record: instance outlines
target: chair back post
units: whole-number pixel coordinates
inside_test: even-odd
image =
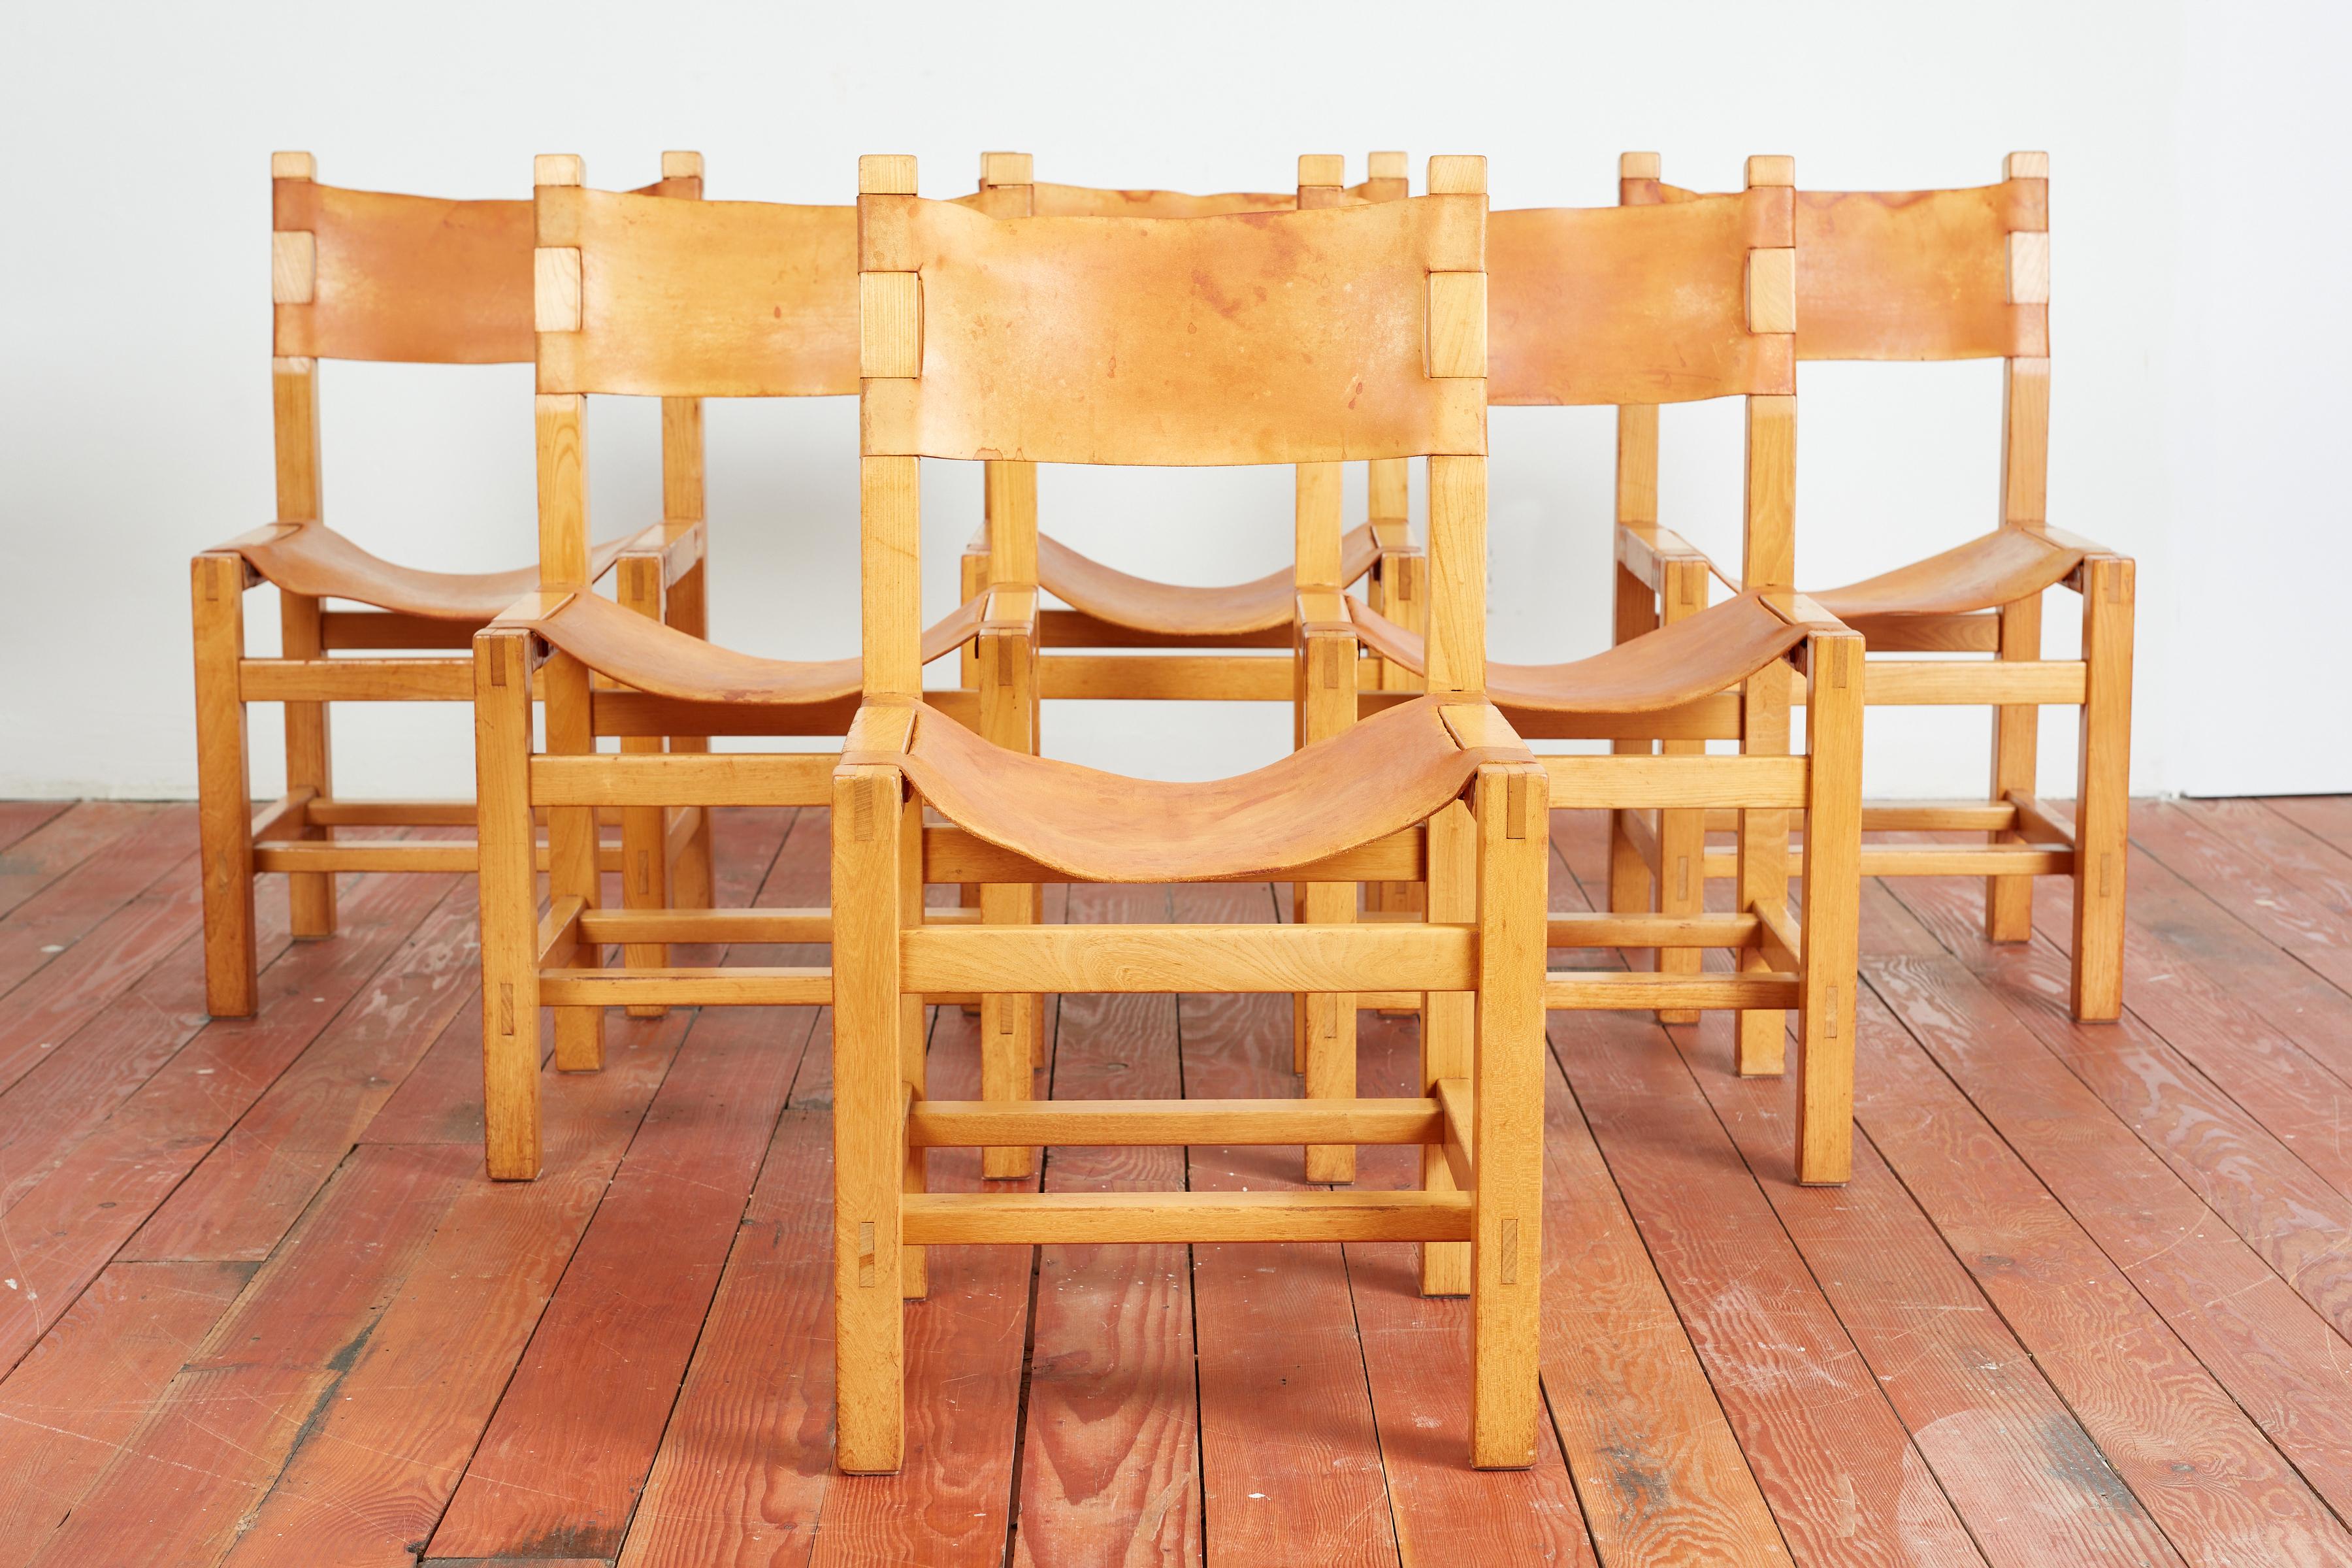
[[[1618,405],[1615,468],[1615,519],[1621,526],[1655,527],[1657,518],[1659,408],[1654,404]],[[1656,205],[1662,169],[1661,154],[1637,152],[1620,155],[1620,205]]]
[[[1300,593],[1339,590],[1343,523],[1343,465],[1337,462],[1297,464],[1295,473],[1295,582]],[[1297,161],[1297,204],[1301,211],[1340,206],[1345,190],[1344,156],[1338,154],[1302,154]]]
[[[1391,458],[1369,461],[1367,519],[1383,548],[1402,548],[1408,542],[1409,514],[1409,459]],[[1410,195],[1407,154],[1391,151],[1369,153],[1367,163],[1367,178],[1359,191],[1365,201],[1374,203],[1407,199]]]
[[[2001,475],[2001,520],[2004,525],[2041,524],[2046,521],[2050,360],[2046,353],[2039,357],[2007,356],[2004,363],[2004,401]],[[2044,331],[2035,334],[2046,347],[2046,315],[2050,296],[2050,255],[2047,208],[2048,153],[2036,151],[2010,153],[2004,163],[2004,178],[2011,182],[2034,182],[2042,185],[2042,200],[2028,205],[2040,228],[2012,228],[2006,236],[2007,300],[2011,306],[2040,310],[2045,318]]]
[[[540,394],[535,400],[540,582],[542,589],[585,588],[589,583],[589,553],[583,394]],[[541,154],[534,158],[535,247],[534,251],[534,331],[541,339],[583,330],[583,268],[581,250],[555,193],[584,185],[584,162],[575,154]]]
[[[1796,254],[1794,236],[1794,159],[1787,156],[1758,155],[1747,160],[1747,197],[1758,209],[1746,269],[1746,322],[1751,334],[1779,336],[1780,363],[1786,366],[1786,393],[1751,394],[1746,399],[1747,443],[1742,582],[1745,588],[1794,588],[1795,419],[1794,336],[1796,330]]]
[[[861,581],[863,679],[866,700],[916,701],[920,692],[920,560],[919,459],[910,453],[861,454]],[[920,277],[909,247],[908,216],[917,192],[917,163],[912,155],[863,155],[859,162],[858,233],[861,381],[918,378],[921,373],[923,344]]]
[[[1033,585],[1038,581],[1036,469],[1034,463],[992,459],[984,463],[983,529],[989,547],[989,585]],[[977,209],[994,218],[1027,217],[1034,212],[1034,155],[1024,153],[982,153]]]
[[[1483,439],[1479,454],[1430,455],[1428,460],[1430,603],[1426,658],[1427,688],[1433,692],[1482,693],[1486,684],[1486,477]],[[1431,377],[1485,380],[1487,367],[1487,289],[1482,223],[1475,252],[1444,258],[1452,267],[1432,269],[1428,277],[1427,363]],[[1487,195],[1486,159],[1477,155],[1435,155],[1429,161],[1426,189],[1434,195]]]
[[[674,538],[686,527],[704,521],[706,502],[703,404],[699,396],[667,396],[661,399],[661,435],[665,532]],[[700,200],[705,163],[701,153],[692,151],[665,151],[661,157],[661,193],[675,199]]]
[[[278,521],[320,521],[321,514],[320,446],[315,357],[278,353],[290,313],[310,311],[315,301],[317,266],[316,235],[309,229],[281,227],[291,219],[280,215],[277,193],[289,184],[315,183],[316,168],[313,155],[306,152],[272,153],[273,226],[271,239],[271,279],[273,310],[273,423]]]

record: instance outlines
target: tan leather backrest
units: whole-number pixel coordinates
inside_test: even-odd
[[[1116,190],[1039,182],[1033,185],[1033,216],[1076,216],[1186,217],[1293,210],[1297,205],[1296,192],[1195,195],[1167,190]]]
[[[524,363],[533,358],[533,204],[520,200],[453,200],[328,186],[307,178],[273,178],[274,355],[353,361],[457,363]],[[698,196],[701,180],[695,176],[657,182],[643,193],[677,197]]]
[[[542,394],[608,394],[675,396],[846,395],[857,392],[856,208],[761,203],[665,201],[644,195],[544,184],[537,188],[537,242],[543,264],[558,269],[557,286],[541,298],[538,385]],[[576,310],[567,313],[562,269],[576,265]]]
[[[1496,211],[1489,220],[1489,397],[1493,404],[1575,405],[1675,403],[1733,395],[1793,393],[1793,366],[1787,334],[1749,331],[1747,283],[1750,250],[1788,247],[1789,190],[1767,187],[1640,206]]]
[[[1812,360],[1943,360],[2047,356],[2047,301],[2011,302],[2011,235],[2047,230],[2047,179],[2016,178],[1987,187],[1906,193],[1800,192],[1796,199],[1799,358]]]
[[[1484,452],[1485,383],[1474,377],[1430,375],[1426,344],[1432,272],[1475,273],[1485,265],[1483,196],[1442,195],[1366,205],[1186,218],[986,217],[961,205],[897,195],[862,196],[861,265],[870,274],[916,274],[911,298],[920,323],[913,370],[869,371],[863,406],[866,453],[1084,464],[1255,465]]]
[[[532,358],[531,205],[524,200],[456,201],[327,186],[305,179],[273,179],[273,219],[279,272],[273,351],[279,357],[459,363],[522,363]],[[299,300],[300,280],[286,275],[301,265],[306,249],[310,257],[310,299]]]

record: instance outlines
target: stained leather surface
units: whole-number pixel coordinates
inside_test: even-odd
[[[1531,761],[1524,748],[1463,750],[1442,721],[1441,704],[1477,706],[1460,698],[1426,697],[1394,708],[1254,772],[1207,783],[1175,783],[1130,778],[1001,749],[934,710],[919,710],[908,754],[867,757],[845,753],[845,762],[888,762],[902,766],[928,804],[975,836],[1087,881],[1152,883],[1225,877],[1281,877],[1291,868],[1359,846],[1424,821],[1462,793],[1482,763]]]
[[[1988,187],[1908,193],[1799,192],[1795,202],[1799,251],[1797,352],[1800,359],[1915,361],[2048,355],[2047,307],[2007,302],[2007,234],[2047,227],[2047,181],[2023,178]]]
[[[278,356],[380,362],[463,363],[524,363],[533,359],[533,204],[528,200],[454,200],[341,188],[301,180],[274,180],[273,227],[314,235],[316,279],[313,302],[276,306],[274,352]],[[677,198],[698,195],[701,182],[696,177],[655,183],[637,194]]]
[[[1877,616],[1965,614],[1996,607],[2039,593],[2063,579],[2083,558],[2084,552],[2021,528],[2002,528],[1924,560],[1865,580],[1810,595],[1825,609],[1842,619]]]
[[[1043,183],[1032,185],[1032,216],[1042,216],[1193,217],[1243,212],[1286,211],[1297,207],[1297,192],[1194,194],[1164,190],[1101,188]]]
[[[1426,375],[1427,272],[1475,265],[1484,198],[1444,195],[1334,209],[1234,215],[1173,221],[1125,218],[991,219],[954,204],[885,197],[866,221],[887,226],[890,268],[920,272],[923,345],[919,377],[868,381],[862,405],[866,452],[948,458],[1181,466],[1339,461],[1484,450],[1485,383]]]
[[[1794,373],[1787,336],[1752,334],[1747,330],[1746,274],[1750,247],[1788,244],[1777,223],[1785,220],[1785,189],[1691,197],[1662,205],[1499,210],[1489,218],[1489,400],[1496,405],[1578,405],[1671,403],[1739,395],[1792,393]]]
[[[582,250],[583,330],[542,334],[539,351],[539,388],[542,393],[734,396],[847,395],[858,392],[857,218],[855,207],[738,202],[679,202],[576,187],[546,187],[539,192],[539,244]]]
[[[1731,689],[1804,640],[1806,631],[1781,619],[1752,591],[1711,606],[1693,616],[1582,659],[1546,665],[1518,665],[1488,661],[1486,693],[1497,706],[1564,713],[1615,714],[1650,712],[1672,708]],[[1423,671],[1423,639],[1351,598],[1349,610],[1365,645],[1418,674]]]
[[[532,625],[541,636],[597,671],[639,690],[677,700],[751,704],[796,704],[829,700],[856,694],[861,687],[861,660],[856,658],[822,661],[776,660],[751,656],[691,637],[599,596],[580,592]],[[926,664],[953,652],[976,632],[985,616],[985,596],[967,602],[924,634],[922,658]]]
[[[436,619],[467,622],[486,621],[502,613],[520,596],[538,587],[537,567],[486,574],[445,574],[406,568],[375,556],[320,522],[278,524],[276,538],[232,545],[268,582],[297,595],[336,598]],[[617,539],[593,547],[590,563],[592,577],[601,577],[627,543]]]
[[[1159,635],[1221,636],[1256,632],[1288,624],[1295,615],[1295,576],[1288,568],[1238,584],[1202,587],[1165,584],[1119,572],[1042,534],[1037,541],[1040,584],[1076,609],[1111,624]],[[1341,585],[1360,579],[1378,560],[1379,549],[1369,523],[1349,531],[1342,539]]]
[[[313,232],[318,267],[313,303],[276,306],[275,353],[284,356],[389,362],[476,363],[530,362],[533,355],[532,204],[529,201],[459,201],[339,188],[299,180],[273,181],[276,228]]]

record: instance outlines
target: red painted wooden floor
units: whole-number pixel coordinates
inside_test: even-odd
[[[481,1178],[471,891],[456,877],[350,877],[335,941],[289,945],[278,879],[263,886],[266,1008],[256,1021],[202,1016],[192,813],[185,805],[0,804],[0,1564],[823,1563],[1655,1563],[2352,1564],[2352,797],[2143,805],[2135,816],[2127,1019],[2077,1028],[2063,1014],[2064,889],[2047,887],[2034,944],[1983,944],[1974,883],[1874,885],[1867,896],[1856,1180],[1841,1192],[1790,1184],[1788,1086],[1729,1077],[1722,1028],[1553,1015],[1545,1381],[1553,1438],[1530,1474],[1467,1472],[1462,1304],[1417,1298],[1405,1247],[1113,1247],[940,1250],[931,1300],[910,1312],[910,1460],[900,1477],[844,1480],[829,1472],[827,1018],[785,1008],[614,1021],[609,1068],[547,1082],[548,1173],[529,1186]],[[1068,996],[1053,1019],[1050,1090],[1060,1097],[1294,1093],[1282,1000]],[[721,820],[727,902],[823,902],[822,814],[743,811]],[[1054,1151],[1049,1187],[1266,1184],[1292,1178],[1296,1151]],[[1057,893],[1054,919],[1276,919],[1272,889],[1223,887]],[[1363,1016],[1365,1093],[1407,1091],[1413,1025]],[[1555,902],[1580,908],[1600,871],[1597,826],[1560,816]],[[952,1010],[933,1023],[937,1091],[975,1092],[972,1027]],[[1404,1184],[1408,1154],[1365,1154],[1365,1183]],[[976,1180],[950,1155],[940,1185]]]

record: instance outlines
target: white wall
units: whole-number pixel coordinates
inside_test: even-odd
[[[2052,152],[2056,268],[2051,520],[2140,557],[2137,789],[2352,789],[2346,706],[2323,661],[2341,648],[2347,506],[2332,473],[2346,422],[2344,259],[2344,7],[2175,3],[2075,6],[2025,5],[1329,7],[754,5],[11,7],[0,40],[0,137],[15,171],[0,253],[0,522],[14,569],[0,626],[0,795],[185,795],[193,787],[184,558],[269,516],[266,153],[308,147],[330,183],[457,195],[525,195],[533,152],[583,152],[596,183],[641,183],[665,146],[705,151],[710,195],[845,202],[859,152],[914,150],[931,194],[966,190],[981,147],[1031,149],[1047,179],[1209,189],[1286,186],[1297,152],[1400,148],[1488,153],[1496,205],[1609,203],[1620,149],[1656,148],[1678,183],[1730,187],[1748,152],[1791,153],[1810,186],[1900,187],[1989,182],[2011,148]],[[388,556],[446,568],[521,564],[532,541],[529,372],[330,365],[324,372],[328,518]],[[1804,576],[1839,582],[1968,536],[1994,520],[1998,373],[1982,366],[1805,368],[1801,476]],[[715,635],[762,654],[830,656],[855,648],[855,410],[837,401],[709,409]],[[1493,644],[1503,658],[1566,658],[1605,642],[1611,429],[1605,411],[1501,410],[1494,419]],[[1053,471],[1042,488],[1048,528],[1120,565],[1176,580],[1226,582],[1278,565],[1288,546],[1287,473]],[[1286,744],[1285,710],[1057,704],[1046,737],[1056,752],[1171,777],[1231,772]],[[341,794],[447,794],[470,787],[463,711],[342,707],[336,715]],[[1662,521],[1737,557],[1738,416],[1727,405],[1668,411]],[[1985,770],[1980,711],[1875,712],[1870,784],[1894,795],[1973,792]],[[654,515],[656,438],[651,407],[606,399],[591,426],[595,508],[608,533]],[[933,464],[926,526],[933,609],[952,601],[955,552],[977,516],[977,475]],[[2071,723],[2048,722],[2045,791],[2071,793]],[[274,713],[256,710],[257,790],[276,787]]]

